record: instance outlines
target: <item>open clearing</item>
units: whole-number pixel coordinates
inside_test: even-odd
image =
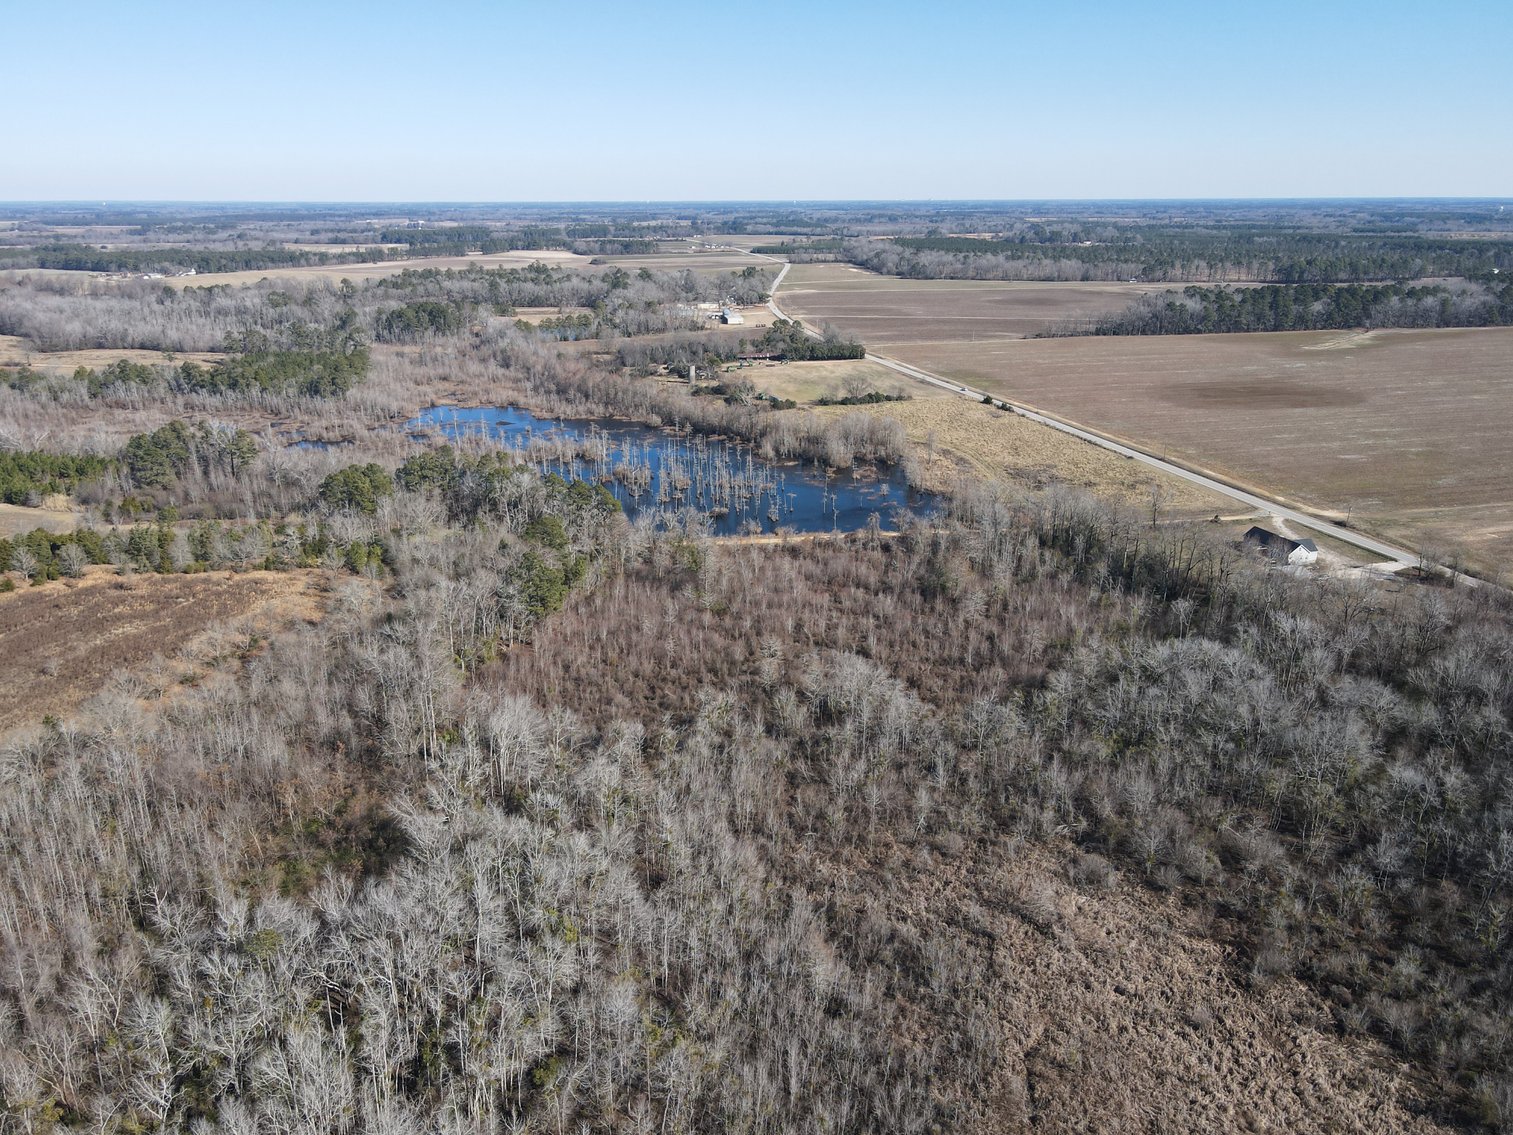
[[[821,397],[843,397],[853,383],[862,393],[907,394],[914,398],[950,397],[948,392],[914,382],[872,361],[862,359],[789,362],[763,361],[721,368],[716,376],[723,381],[749,381],[761,392],[802,403],[813,403]]]
[[[963,469],[981,477],[1013,481],[1038,489],[1058,482],[1117,499],[1131,507],[1149,510],[1154,493],[1159,493],[1161,516],[1197,519],[1234,511],[1234,502],[1073,437],[1010,413],[941,392],[942,396],[856,407],[816,407],[815,414],[836,415],[860,411],[898,420],[917,449],[924,472],[924,488],[947,490]]]
[[[1151,285],[1108,283],[1061,283],[943,280],[910,280],[877,275],[843,264],[794,264],[782,284],[780,306],[817,327],[828,322],[858,335],[870,348],[892,355],[892,345],[930,339],[987,342],[1025,337],[1062,320],[1121,311],[1141,295],[1156,289]]]
[[[39,528],[54,533],[63,533],[72,531],[78,527],[83,514],[64,504],[55,505],[50,501],[42,507],[30,507],[0,503],[0,538],[7,538],[32,532]],[[56,500],[63,501],[67,499],[60,496]]]
[[[167,278],[162,282],[177,287],[201,287],[215,285],[242,285],[256,283],[262,279],[301,281],[323,280],[334,283],[344,278],[354,281],[377,279],[409,270],[464,270],[470,268],[522,268],[538,262],[573,270],[589,270],[589,258],[558,250],[527,250],[506,253],[466,256],[420,258],[375,262],[275,268],[249,271],[201,274],[193,276]]]
[[[780,266],[771,261],[761,261],[733,247],[712,248],[694,247],[689,243],[681,241],[669,241],[663,243],[657,253],[648,254],[606,255],[594,258],[603,264],[617,266],[627,271],[633,271],[643,267],[656,271],[681,271],[685,268],[708,273],[743,270],[755,266],[775,272]]]
[[[190,360],[210,365],[224,358],[221,352],[189,352],[166,354],[161,351],[116,348],[50,352],[35,351],[22,337],[0,335],[0,366],[28,366],[33,370],[55,374],[71,374],[78,367],[102,368],[122,359],[135,363],[151,365],[177,364]]]
[[[323,605],[317,587],[324,574],[316,571],[231,573],[219,572],[186,575],[118,577],[107,568],[93,570],[80,581],[61,581],[0,595],[0,685],[7,693],[0,701],[0,732],[41,721],[43,715],[65,716],[102,690],[119,670],[158,670],[143,676],[147,692],[192,679],[218,660],[249,647],[253,635],[265,636],[298,620],[318,618]],[[154,659],[177,659],[154,668]]]

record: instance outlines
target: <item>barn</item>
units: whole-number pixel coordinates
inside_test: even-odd
[[[1258,526],[1252,526],[1242,538],[1242,544],[1259,552],[1274,562],[1297,566],[1312,564],[1318,559],[1318,547],[1312,539],[1294,540]]]
[[[745,322],[743,315],[739,312],[728,306],[721,307],[720,316],[721,322],[728,325],[739,325]]]

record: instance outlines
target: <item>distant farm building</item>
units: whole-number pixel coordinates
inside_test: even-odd
[[[1318,559],[1318,547],[1312,539],[1296,541],[1258,526],[1254,526],[1247,531],[1242,539],[1244,545],[1260,552],[1272,561],[1296,566],[1312,564]]]
[[[721,322],[728,325],[737,325],[744,324],[745,320],[742,314],[730,307],[726,306],[721,308],[720,314]]]

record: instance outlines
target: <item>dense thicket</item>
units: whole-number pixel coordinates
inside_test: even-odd
[[[23,247],[0,247],[0,268],[33,267],[62,270],[115,273],[171,273],[192,270],[196,273],[244,271],[362,261],[384,257],[367,252],[331,253],[274,247],[236,249],[183,247],[145,248],[122,247],[106,249],[86,245],[58,243]]]
[[[819,339],[808,334],[800,322],[778,319],[753,346],[757,351],[774,353],[783,359],[792,361],[854,359],[865,358],[864,344],[831,331]]]
[[[746,355],[761,355],[789,361],[864,358],[866,345],[831,328],[818,338],[808,334],[799,322],[780,319],[756,337],[728,328],[696,335],[669,335],[656,338],[622,342],[617,346],[615,358],[618,366],[647,374],[665,366],[682,374],[688,366],[713,367],[735,361]]]
[[[455,332],[465,324],[465,314],[456,304],[432,300],[421,300],[381,313],[376,319],[376,336],[382,342],[413,342],[428,336],[443,335]]]
[[[45,495],[73,492],[82,483],[98,478],[107,472],[111,465],[109,459],[95,455],[74,455],[37,451],[14,451],[0,450],[0,502],[19,505],[37,505]]]

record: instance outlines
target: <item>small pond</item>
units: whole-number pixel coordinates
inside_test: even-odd
[[[512,451],[540,470],[602,483],[616,496],[630,518],[646,512],[679,513],[687,508],[706,517],[715,536],[776,531],[780,526],[798,532],[862,530],[876,514],[883,528],[893,527],[900,510],[931,511],[936,498],[908,487],[900,471],[886,467],[857,471],[830,471],[813,464],[766,461],[749,446],[724,439],[689,436],[610,419],[541,419],[517,407],[457,408],[438,405],[406,424],[412,435],[437,432],[454,441],[481,437]]]

